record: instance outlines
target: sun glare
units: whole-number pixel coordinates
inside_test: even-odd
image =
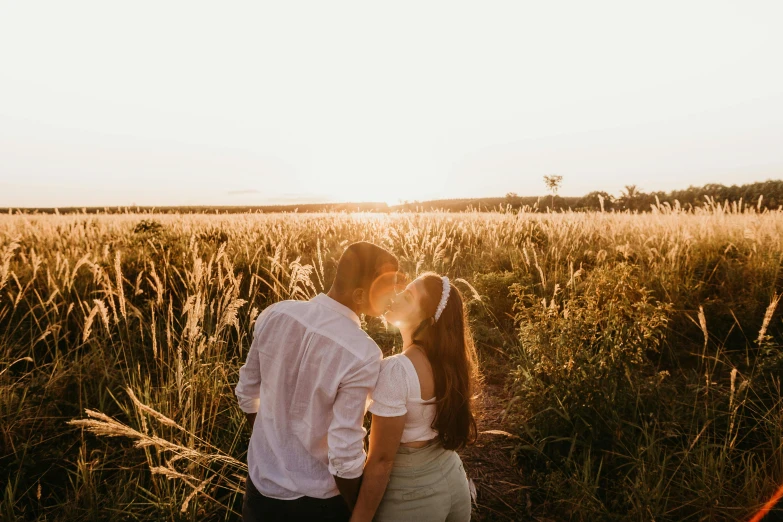
[[[406,176],[401,176],[397,179],[383,180],[378,177],[374,179],[370,178],[367,182],[356,182],[350,178],[340,183],[336,182],[334,189],[323,195],[327,200],[339,203],[343,202],[360,203],[364,202],[385,203],[390,206],[400,205],[405,202],[422,201],[436,198],[436,194],[428,194],[417,187],[412,179]]]

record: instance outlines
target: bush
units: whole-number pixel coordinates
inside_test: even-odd
[[[149,234],[154,235],[160,233],[163,229],[163,225],[159,221],[151,219],[144,219],[137,223],[133,230],[135,234]]]
[[[665,336],[670,307],[653,299],[649,291],[640,284],[630,265],[595,268],[583,281],[577,281],[548,303],[528,294],[520,284],[513,287],[520,345],[512,385],[524,408],[525,422],[519,430],[525,443],[518,453],[519,459],[534,471],[532,475],[542,489],[571,502],[578,497],[579,513],[601,514],[607,492],[598,486],[612,472],[604,457],[628,442],[627,426],[639,423],[659,404],[659,385],[667,373],[658,373],[650,356],[658,351]]]
[[[670,309],[667,305],[653,300],[649,292],[640,285],[628,265],[621,264],[616,266],[596,269],[559,303],[555,299],[547,305],[540,303],[529,306],[523,290],[517,285],[513,290],[517,297],[517,316],[521,348],[514,383],[517,393],[524,398],[531,420],[528,425],[544,438],[568,433],[577,444],[610,446],[621,430],[622,423],[632,415],[646,396],[654,392],[659,376],[647,354],[657,351],[664,336]]]
[[[508,331],[513,329],[515,319],[511,313],[516,299],[509,289],[514,285],[528,286],[533,283],[530,275],[519,272],[503,271],[505,272],[495,272],[475,274],[471,281],[473,286],[481,297],[481,301],[470,301],[467,305],[471,307],[471,315],[479,325],[485,325],[489,328],[494,329],[498,327]]]
[[[759,353],[745,374],[732,364],[726,344],[707,342],[696,356],[697,365],[671,367],[672,373],[658,371],[659,349],[682,337],[670,329],[673,306],[656,300],[641,282],[640,270],[622,262],[613,266],[599,266],[548,301],[528,292],[521,284],[513,286],[519,342],[511,385],[518,400],[518,433],[522,440],[517,452],[518,464],[526,468],[535,498],[545,513],[581,520],[682,520],[687,519],[734,520],[779,485],[782,432],[772,419],[780,419],[782,404],[779,385],[781,350],[777,336],[760,334]],[[772,317],[772,304],[767,312],[765,323]]]

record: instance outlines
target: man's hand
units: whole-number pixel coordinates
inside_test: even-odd
[[[362,476],[352,479],[347,479],[335,476],[334,476],[336,484],[350,511],[353,511],[360,489],[362,481]]]
[[[245,413],[245,414],[250,431],[251,435],[252,435],[253,428],[257,413]]]

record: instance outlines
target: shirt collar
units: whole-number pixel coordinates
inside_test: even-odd
[[[312,299],[312,301],[322,305],[352,320],[357,326],[361,328],[361,321],[357,314],[344,305],[338,302],[324,293],[321,293]]]

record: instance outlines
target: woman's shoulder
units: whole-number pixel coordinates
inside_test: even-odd
[[[410,368],[412,369],[415,380],[418,384],[419,396],[422,400],[425,397],[432,397],[434,393],[433,371],[432,366],[423,348],[413,344],[404,354],[410,363]]]
[[[403,354],[404,353],[400,352],[392,355],[387,356],[382,359],[382,363],[390,364],[394,364],[394,361],[398,361]]]
[[[394,355],[386,357],[381,360],[379,379],[398,381],[402,380],[406,372],[404,361],[401,358],[405,356],[401,353],[399,353]]]
[[[389,369],[398,367],[404,363],[401,360],[402,353],[398,353],[393,355],[386,357],[381,360],[381,371],[387,368]]]
[[[413,344],[410,348],[400,355],[404,355],[413,366],[417,373],[426,372],[430,374],[432,373],[431,364],[423,348]]]
[[[403,415],[407,412],[406,404],[408,399],[409,390],[408,381],[404,365],[400,358],[401,353],[382,359],[381,368],[375,388],[371,393],[372,403],[369,409],[372,414],[387,417]]]

